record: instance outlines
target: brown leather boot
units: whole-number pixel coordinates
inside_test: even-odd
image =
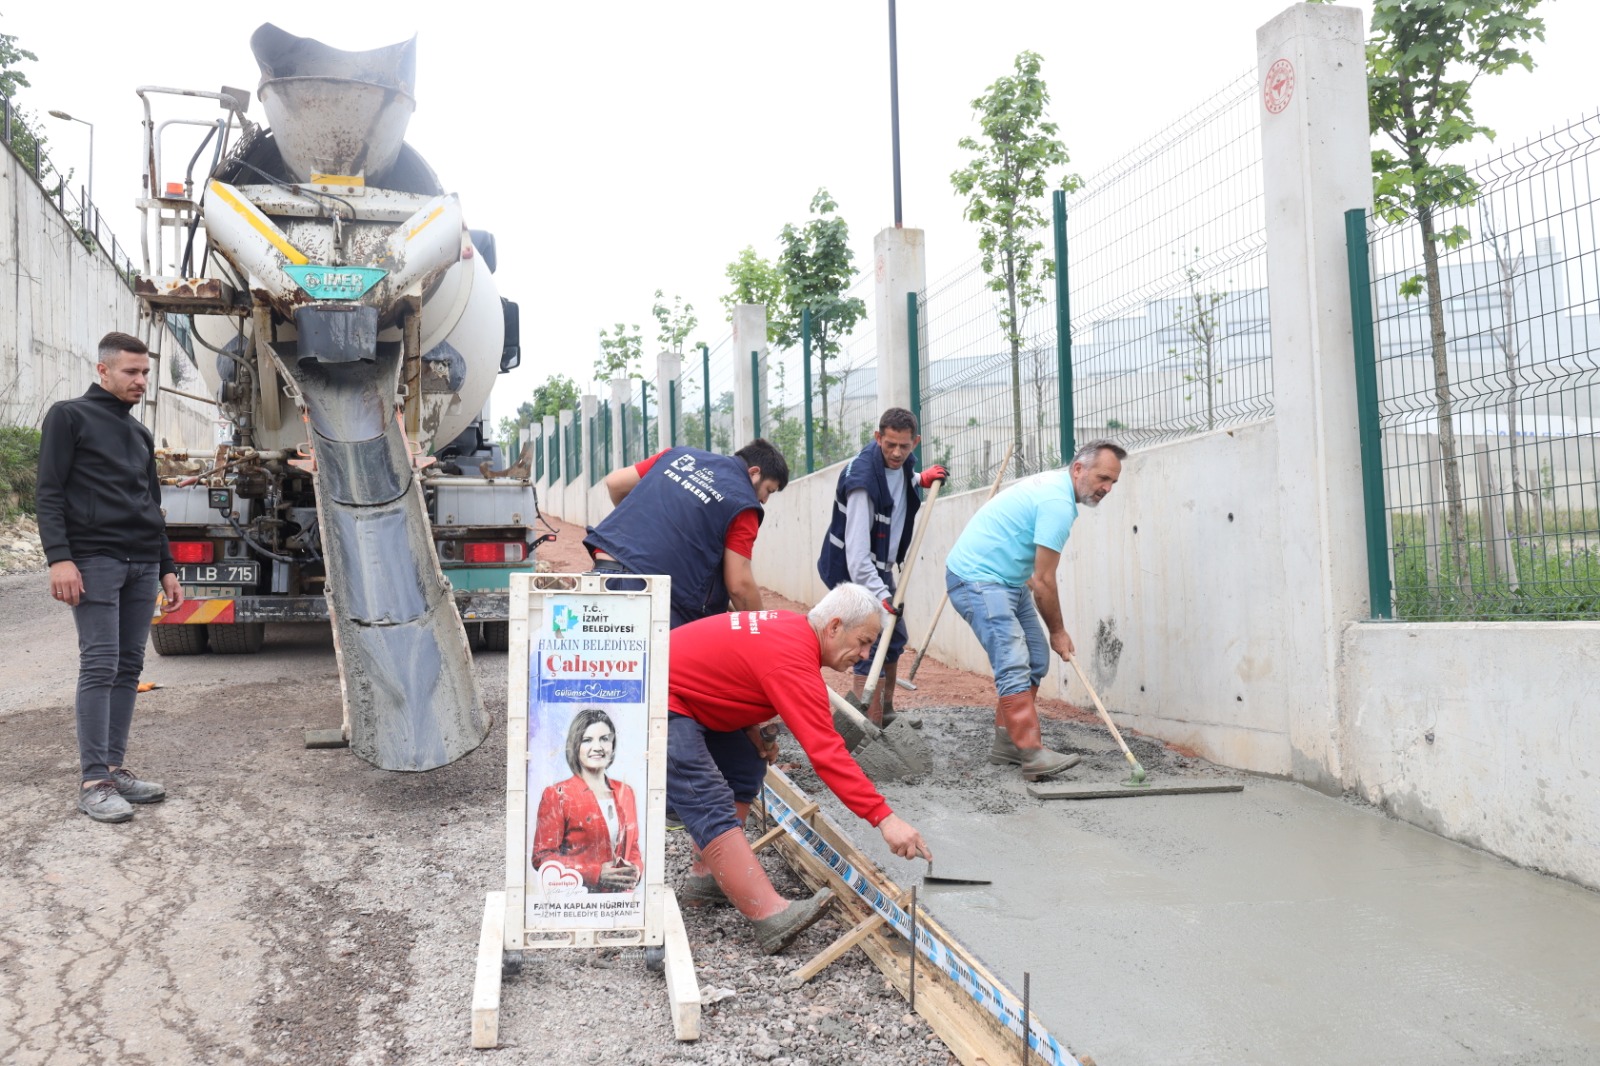
[[[881,705],[881,726],[886,727],[898,717],[893,705],[899,660],[885,662],[875,696],[875,701]]]
[[[1020,766],[1025,780],[1036,781],[1056,775],[1078,764],[1082,760],[1080,755],[1058,753],[1043,746],[1034,690],[1002,697],[998,700],[996,737],[991,748],[990,762],[1013,763]]]

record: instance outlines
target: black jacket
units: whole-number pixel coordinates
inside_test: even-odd
[[[131,408],[95,383],[83,396],[55,403],[45,417],[42,428],[36,497],[39,532],[47,560],[50,564],[95,555],[105,555],[132,562],[159,562],[161,574],[177,573],[166,535],[151,433],[131,415]]]

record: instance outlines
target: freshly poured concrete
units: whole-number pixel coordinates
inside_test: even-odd
[[[1198,1066],[1215,1063],[1459,1066],[1476,1063],[1600,1064],[1600,894],[1516,867],[1357,806],[1278,780],[1248,779],[1242,793],[1071,803],[1028,799],[1019,780],[995,778],[982,787],[968,775],[949,775],[952,784],[891,785],[883,789],[897,811],[921,830],[937,854],[936,872],[994,878],[992,887],[926,887],[920,894],[928,909],[1015,990],[1030,971],[1033,1008],[1065,1047],[1092,1054],[1101,1066]],[[840,822],[903,884],[916,882],[924,866],[890,857],[878,836],[844,813]]]

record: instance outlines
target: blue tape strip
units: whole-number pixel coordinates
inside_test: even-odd
[[[910,940],[911,926],[909,914],[839,853],[808,824],[767,784],[763,788],[767,812],[790,836],[827,866],[903,938]],[[984,978],[953,953],[950,948],[919,923],[915,946],[921,955],[944,973],[1003,1026],[1014,1034],[1022,1035],[1022,1010],[1020,1002],[1007,990]],[[1029,1017],[1028,1045],[1049,1066],[1081,1066],[1076,1059],[1059,1046],[1056,1039]]]

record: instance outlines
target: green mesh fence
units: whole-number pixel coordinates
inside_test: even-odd
[[[1454,249],[1439,245],[1437,319],[1444,345],[1434,344],[1435,321],[1425,283],[1420,230],[1414,220],[1372,226],[1369,235],[1378,371],[1378,396],[1395,614],[1413,620],[1600,618],[1600,445],[1600,390],[1600,228],[1596,225],[1597,145],[1600,115],[1591,115],[1481,163],[1470,171],[1480,190],[1474,206],[1442,211],[1434,222],[1441,233],[1463,225],[1472,236]]]

